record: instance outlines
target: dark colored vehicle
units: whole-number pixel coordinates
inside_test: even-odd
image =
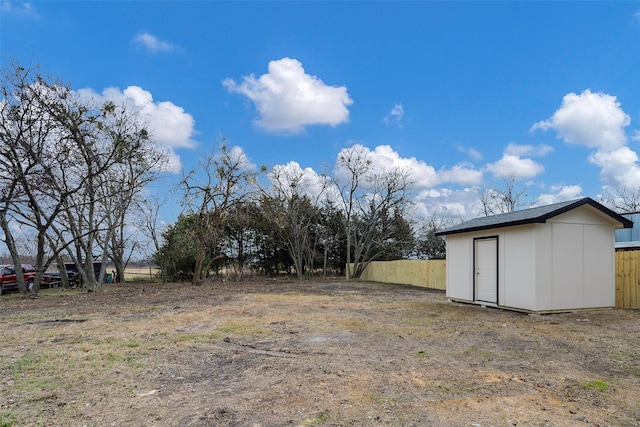
[[[42,277],[41,281],[40,288],[52,288],[59,287],[61,283],[60,274],[57,272],[45,272]],[[32,289],[34,282],[32,279],[31,281],[27,282],[27,287],[30,292]]]
[[[80,277],[77,265],[74,263],[65,263],[65,268],[68,278],[69,278],[69,282],[72,287],[79,286],[80,284]],[[101,266],[102,268],[102,262],[94,262],[93,267],[96,280],[99,281]],[[104,283],[106,283],[106,276],[103,280]]]

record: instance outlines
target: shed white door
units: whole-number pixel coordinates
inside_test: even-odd
[[[491,238],[475,239],[475,275],[475,297],[476,301],[494,304],[498,303],[498,273],[497,236]]]

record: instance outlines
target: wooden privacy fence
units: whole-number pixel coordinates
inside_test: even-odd
[[[622,251],[616,251],[615,257],[616,259],[616,276],[615,280],[616,292],[616,308],[640,308],[640,250],[624,250]]]
[[[446,264],[444,260],[398,260],[396,261],[375,261],[370,263],[364,271],[360,278],[362,280],[400,284],[405,284],[435,289],[446,290]]]
[[[387,283],[405,284],[442,290],[446,290],[446,260],[399,260],[397,261],[374,261],[367,267],[362,275],[361,280],[373,281]],[[628,250],[626,251],[616,251],[615,257],[616,265],[616,275],[615,279],[616,295],[616,308],[633,308],[640,309],[640,250]]]

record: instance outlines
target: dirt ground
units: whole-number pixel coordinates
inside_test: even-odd
[[[430,426],[572,426],[577,425],[640,426],[640,310],[605,310],[536,316],[449,302],[442,292],[407,286],[346,282],[340,279],[305,281],[255,279],[242,282],[211,282],[202,286],[145,284],[109,285],[96,294],[56,289],[43,291],[42,299],[26,300],[14,294],[0,296],[0,338],[0,426]]]

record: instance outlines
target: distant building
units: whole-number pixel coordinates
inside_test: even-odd
[[[633,212],[631,213],[620,214],[633,222],[633,227],[631,228],[620,229],[615,231],[615,250],[625,250],[640,249],[640,212]]]

